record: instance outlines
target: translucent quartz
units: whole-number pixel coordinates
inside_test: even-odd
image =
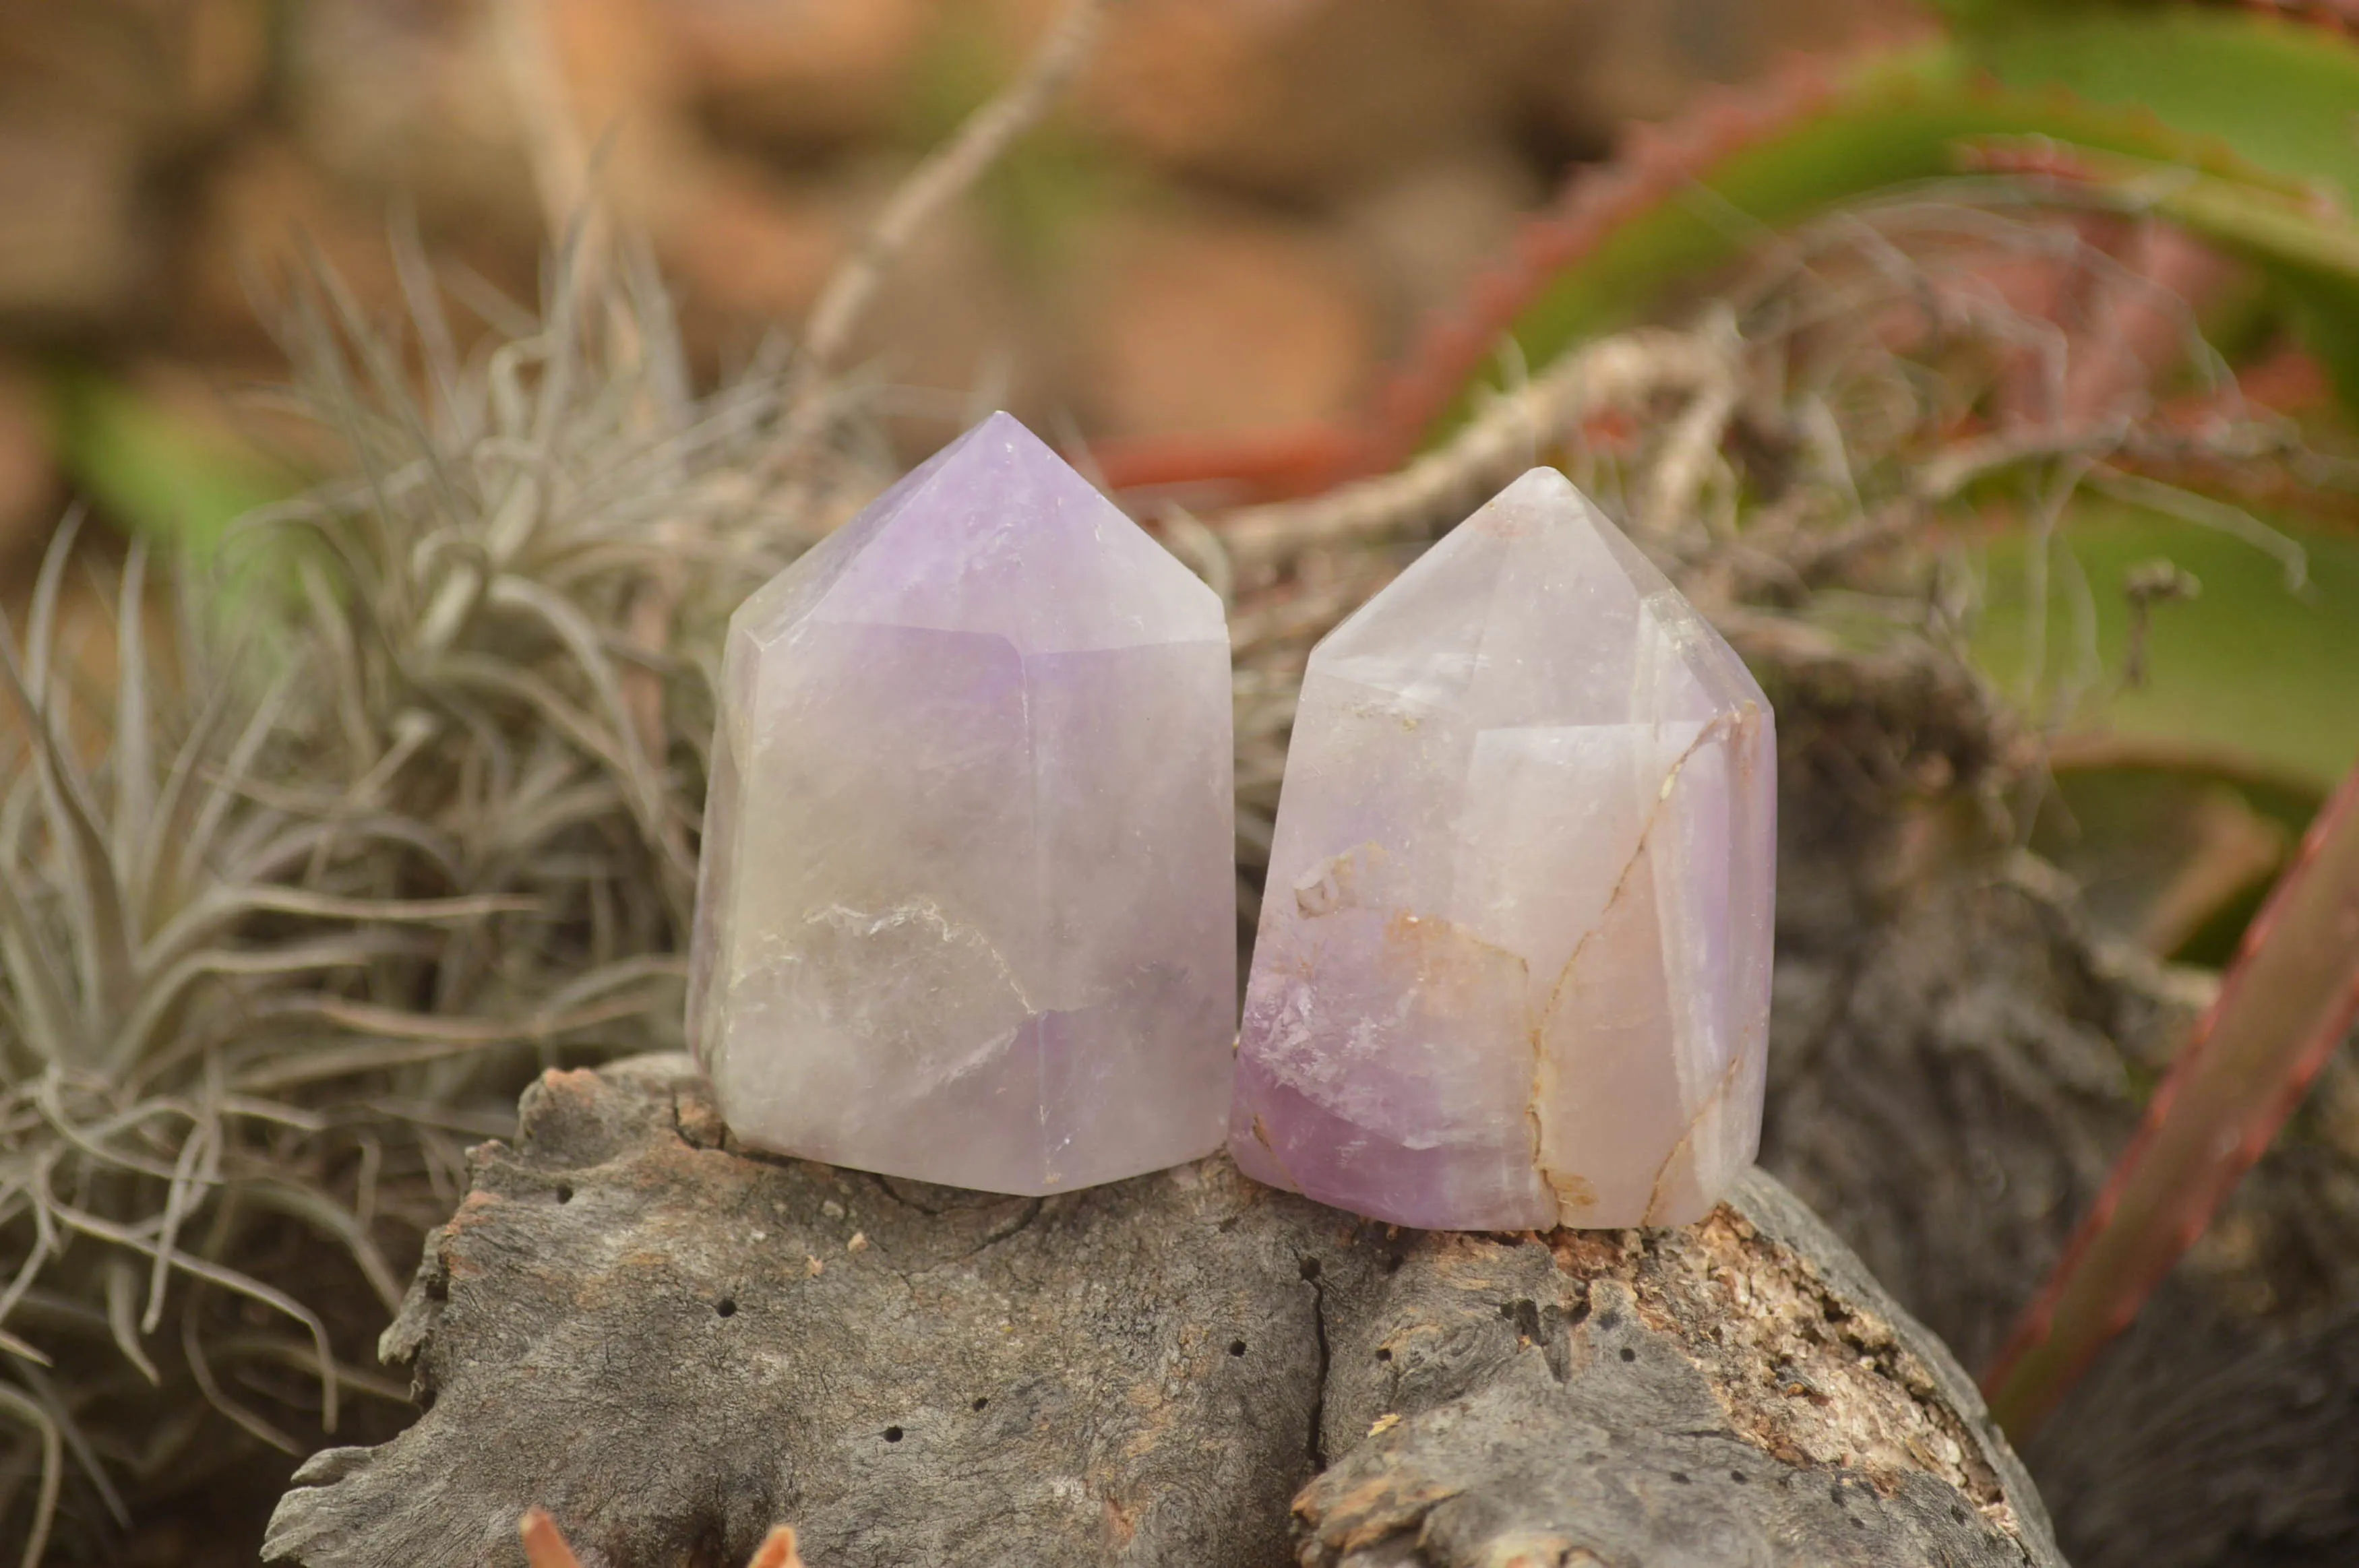
[[[745,601],[728,629],[691,959],[689,1034],[734,1130],[750,1145],[846,1165],[996,1192],[1038,1194],[1097,1184],[1201,1156],[1221,1144],[1231,1089],[1235,989],[1231,666],[1219,598],[1016,421],[1003,413],[973,428]]]
[[[1683,1223],[1704,1216],[1758,1147],[1772,936],[1775,746],[1769,705],[1737,657],[1646,558],[1556,470],[1536,468],[1466,521],[1320,644],[1310,659],[1290,748],[1245,1013],[1230,1149],[1254,1176],[1373,1217],[1425,1227],[1495,1228]]]

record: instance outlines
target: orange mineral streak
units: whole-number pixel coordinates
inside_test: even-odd
[[[527,1509],[519,1520],[518,1530],[529,1568],[583,1568],[550,1514],[540,1507]],[[789,1525],[775,1525],[749,1560],[747,1568],[807,1568],[798,1548],[797,1531]]]

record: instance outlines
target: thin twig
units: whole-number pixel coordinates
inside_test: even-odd
[[[810,460],[836,402],[829,371],[835,365],[897,260],[922,227],[978,181],[1017,137],[1039,120],[1088,57],[1108,0],[1073,0],[1018,76],[968,116],[948,142],[918,165],[900,183],[853,251],[829,276],[805,324],[793,371],[794,395],[760,477],[767,481],[788,477],[798,499],[787,513],[802,514],[814,487]]]
[[[1658,395],[1717,387],[1733,381],[1738,345],[1731,331],[1645,330],[1601,340],[1570,354],[1522,388],[1495,398],[1445,445],[1395,473],[1351,484],[1309,501],[1270,504],[1233,512],[1221,521],[1220,535],[1240,574],[1300,553],[1402,535],[1430,527],[1498,489],[1530,461],[1534,450],[1556,445],[1601,412],[1643,406]]]
[[[980,178],[1015,139],[1039,119],[1087,58],[1109,0],[1073,0],[1019,76],[970,115],[947,144],[925,159],[902,181],[851,255],[839,265],[825,283],[806,323],[801,348],[804,374],[814,375],[832,366],[900,253],[926,223]]]
[[[591,197],[590,155],[571,113],[566,83],[549,34],[541,0],[500,0],[491,8],[496,40],[546,229],[550,235],[562,234],[586,209]],[[588,222],[575,261],[587,291],[595,292],[594,275],[603,255],[605,224],[601,217]]]
[[[636,319],[619,289],[606,287],[613,262],[614,227],[593,188],[594,157],[575,114],[574,97],[549,35],[544,0],[501,0],[492,8],[495,32],[549,243],[561,247],[571,232],[570,267],[576,299],[602,303],[616,365],[635,363],[641,349]]]

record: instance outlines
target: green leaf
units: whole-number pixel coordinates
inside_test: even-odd
[[[2229,961],[2248,922],[2322,799],[2318,791],[2253,773],[2193,747],[2174,754],[2166,745],[2131,743],[2119,746],[2066,746],[2052,762],[2053,793],[2036,814],[2030,848],[2073,876],[2095,928],[2169,960],[2220,968]]]
[[[238,440],[176,414],[149,395],[82,368],[70,366],[53,373],[49,383],[63,465],[73,483],[121,525],[162,543],[201,555],[217,546],[234,521],[263,504],[284,498],[299,487],[296,478],[265,460]]]
[[[1973,648],[1981,666],[2038,717],[2061,713],[2070,730],[2096,730],[2235,753],[2326,790],[2359,756],[2359,701],[2354,701],[2354,672],[2359,672],[2359,532],[2278,518],[2265,521],[2302,553],[2307,584],[2290,588],[2286,560],[2227,532],[2148,507],[2093,495],[2076,503],[2051,542],[2043,613],[2034,614],[2036,543],[2012,524],[1980,545],[1987,594]],[[2124,687],[2133,616],[2124,582],[2133,568],[2166,557],[2201,582],[2198,598],[2151,608],[2144,684]]]
[[[2241,255],[2263,269],[2292,306],[2307,345],[2326,367],[2346,402],[2359,408],[2359,226],[2342,207],[2320,200],[2314,190],[2280,183],[2258,169],[2210,170],[2067,146],[2044,138],[2027,149],[2045,167],[2066,171],[2074,181],[2108,194],[2129,211],[2156,213],[2179,222],[2230,254]],[[2017,148],[1997,138],[1961,148],[1969,158],[2003,167]]]
[[[2084,5],[1994,7],[1962,23],[1958,36],[1965,58],[2009,87],[2027,92],[2061,88],[2086,103],[2151,116],[2180,135],[2215,138],[2245,160],[2283,174],[2322,184],[2347,201],[2359,202],[2359,135],[2354,135],[2353,114],[2359,107],[2359,43],[2319,25],[2188,5]]]
[[[1980,138],[2038,136],[2207,177],[2228,188],[2189,191],[2189,204],[2211,203],[2207,231],[2269,258],[2315,348],[2349,397],[2359,400],[2359,307],[2340,254],[2345,219],[2257,199],[2273,182],[2309,182],[2347,202],[2359,189],[2359,140],[2351,128],[2359,96],[2359,44],[2317,27],[2201,8],[1992,3],[1953,5],[1957,37],[1810,69],[1711,101],[1669,128],[1661,145],[1577,182],[1556,226],[1572,239],[1506,324],[1527,364],[1545,364],[1576,343],[1658,312],[1674,290],[1756,247],[1762,238],[1842,206],[1955,172],[1962,146]],[[1424,373],[1464,384],[1426,388],[1411,404],[1429,440],[1453,427],[1495,373],[1488,362],[1473,373],[1446,354]],[[1424,420],[1425,397],[1440,416]]]
[[[1624,157],[1621,188],[1575,185],[1560,222],[1571,230],[1593,229],[1516,314],[1509,328],[1527,364],[1546,364],[1573,344],[1627,325],[1660,308],[1673,289],[1756,248],[1762,239],[1842,206],[1958,172],[1962,153],[1975,142],[2038,137],[2205,180],[2179,198],[2205,210],[2216,232],[2249,221],[2267,230],[2243,240],[2333,293],[2345,275],[2344,234],[2322,214],[2301,214],[2287,187],[2273,190],[2268,171],[2308,178],[2343,164],[2292,131],[2209,140],[2216,116],[2188,94],[2195,131],[2149,112],[2136,87],[2147,77],[2174,81],[2186,67],[2175,49],[2146,61],[2135,35],[2113,40],[2125,62],[2099,84],[2126,95],[2122,103],[2056,90],[2073,84],[2060,78],[1993,79],[1978,31],[1970,45],[1939,42],[1890,50],[1834,68],[1833,76],[1777,83],[1690,117],[1649,155]],[[2348,136],[2351,105],[2359,103],[2359,51],[2331,39],[2326,65],[2304,74],[2303,103],[2350,64],[2351,85],[2331,129],[2354,147],[2352,176],[2359,180],[2359,144]],[[2287,48],[2272,36],[2267,49],[2226,51],[2256,70]],[[1471,402],[1463,394],[1428,436],[1454,426]],[[2228,27],[2269,32],[2249,18],[2225,17]],[[2303,150],[2279,166],[2267,159],[2282,146]]]
[[[1997,133],[1992,119],[1962,90],[1962,59],[1943,44],[1882,56],[1835,82],[1824,102],[1800,105],[1724,153],[1690,168],[1660,169],[1669,178],[1661,200],[1625,214],[1546,287],[1513,324],[1513,334],[1530,363],[1545,363],[1577,341],[1625,326],[1646,312],[1669,284],[1739,256],[1768,232],[1864,193],[1950,171],[1951,145],[1962,135]]]

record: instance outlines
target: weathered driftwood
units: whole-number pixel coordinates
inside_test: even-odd
[[[1843,1238],[1899,1300],[1973,1367],[1985,1363],[2056,1260],[2141,1114],[2142,1094],[2184,1037],[2201,998],[2196,983],[2096,938],[2070,879],[2031,857],[1979,848],[1978,835],[1930,835],[1926,819],[1884,815],[1822,781],[1789,788],[1783,808],[1778,954],[1763,1162]],[[2180,1269],[2051,1419],[2027,1454],[2071,1560],[2083,1568],[2223,1568],[2254,1563],[2359,1563],[2359,1358],[2341,1339],[2359,1319],[2359,1054],[2348,1050],[2329,1064],[2285,1135],[2243,1183]]]
[[[742,1561],[776,1520],[795,1522],[814,1568],[894,1564],[2059,1564],[2037,1497],[1954,1364],[1789,1194],[1757,1175],[1704,1225],[1682,1230],[1511,1236],[1401,1232],[1250,1184],[1223,1159],[1047,1201],[992,1197],[738,1152],[684,1060],[653,1057],[597,1072],[552,1073],[526,1095],[519,1141],[478,1151],[472,1193],[435,1237],[385,1350],[412,1366],[425,1414],[392,1444],[317,1455],[277,1511],[265,1555],[329,1568],[519,1563],[516,1520],[528,1504],[549,1507],[587,1563],[645,1565]]]

